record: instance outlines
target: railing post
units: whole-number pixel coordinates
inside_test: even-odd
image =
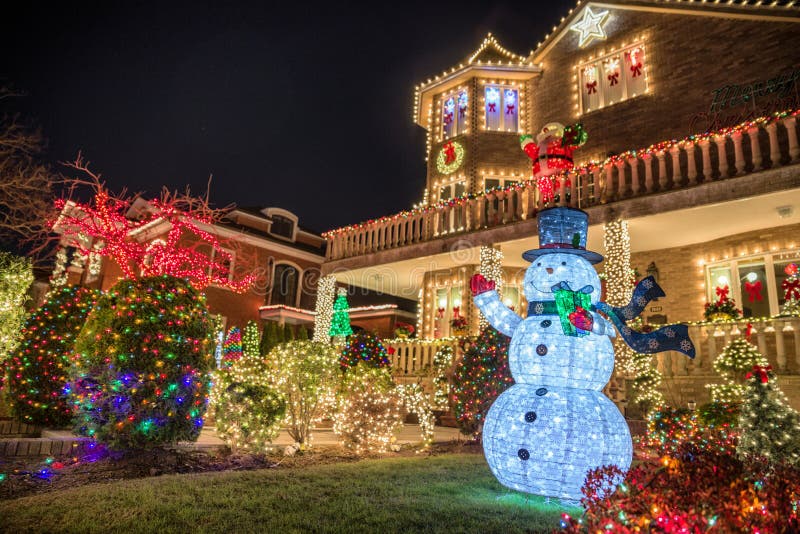
[[[708,138],[703,139],[699,142],[701,149],[702,155],[703,169],[703,173],[704,183],[713,180],[713,171],[711,163],[710,154],[710,142]]]
[[[792,116],[783,119],[783,124],[787,131],[789,146],[789,152],[791,160],[791,163],[796,163],[800,158],[800,146],[798,143],[798,138],[796,128],[796,117]]]
[[[660,193],[661,192],[666,190],[668,181],[667,176],[665,153],[662,149],[656,153],[658,161],[659,169],[659,178],[658,183]]]
[[[759,131],[759,127],[753,127],[747,131],[750,141],[751,152],[753,168],[753,172],[761,170],[762,168],[763,159],[761,154],[761,150],[758,137]]]
[[[641,185],[639,180],[638,167],[638,158],[634,157],[628,158],[628,164],[631,170],[631,188],[632,196],[636,196],[640,193]]]
[[[618,181],[617,186],[617,199],[622,200],[626,195],[626,188],[625,165],[625,160],[619,159],[616,163]]]
[[[800,327],[800,322],[795,321],[791,321],[792,326],[793,330],[793,337],[795,352],[795,362],[800,369]]]
[[[742,135],[741,131],[736,131],[731,134],[732,141],[733,139],[735,158],[735,173],[740,174],[744,173],[745,167],[745,163],[743,151],[742,146]]]
[[[776,356],[778,371],[783,372],[786,370],[787,364],[787,360],[784,339],[782,327],[779,321],[776,321],[777,324],[773,323],[775,328],[776,348]]]
[[[766,335],[765,331],[766,323],[762,323],[759,327],[757,334],[757,345],[760,353],[766,357],[768,353],[768,350],[766,342]]]
[[[652,162],[651,164],[652,154],[650,153],[645,153],[642,157],[644,163],[645,171],[645,182],[646,192],[649,193],[653,192],[654,185],[653,181],[652,168]]]
[[[695,144],[692,142],[688,142],[685,147],[687,158],[687,165],[688,181],[687,186],[692,186],[697,185],[697,176],[698,176],[695,157]]]
[[[780,166],[781,155],[777,132],[777,122],[773,122],[768,124],[765,128],[769,136],[770,152],[771,168],[776,168]]]
[[[727,157],[726,147],[725,146],[727,139],[726,135],[716,135],[714,138],[718,151],[718,159],[719,179],[723,179],[728,177],[728,173],[729,167]]]
[[[679,158],[680,154],[680,148],[677,143],[670,148],[670,152],[672,159],[672,188],[674,189],[678,188],[682,185],[684,177],[681,170],[680,162]]]
[[[717,355],[716,342],[714,329],[710,327],[706,326],[707,338],[707,343],[708,355],[709,361],[713,362]]]
[[[693,325],[689,327],[689,338],[694,341],[694,340],[698,340],[692,344],[694,344],[696,352],[695,357],[693,361],[693,368],[697,368],[702,369],[704,366],[704,357],[702,349],[702,344],[700,343],[701,331],[701,327]]]
[[[590,171],[588,168],[581,171],[581,179],[582,193],[581,197],[582,201],[580,207],[584,209],[592,205],[592,199],[590,193],[591,182],[590,175]]]

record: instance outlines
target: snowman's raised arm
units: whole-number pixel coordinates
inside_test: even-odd
[[[522,318],[505,305],[501,300],[495,288],[494,282],[487,280],[480,274],[475,274],[471,281],[471,287],[474,302],[492,326],[505,335],[511,337],[522,319]]]

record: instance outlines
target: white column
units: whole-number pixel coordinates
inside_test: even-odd
[[[770,150],[771,168],[775,168],[780,166],[781,156],[777,133],[777,122],[772,122],[765,127],[766,130],[769,136],[770,146]]]
[[[705,183],[713,179],[713,173],[710,156],[710,142],[708,139],[704,139],[699,142],[701,149],[702,154],[703,170],[704,183]]]
[[[784,119],[783,124],[787,131],[789,143],[789,152],[792,163],[796,163],[800,158],[800,145],[798,145],[798,138],[796,130],[796,118],[792,116]]]
[[[659,191],[663,191],[666,190],[668,181],[667,180],[667,176],[665,156],[665,151],[657,151],[656,154],[658,160],[659,170]]]
[[[672,165],[672,188],[679,188],[682,184],[684,178],[681,171],[679,156],[680,154],[680,147],[676,144],[671,147],[670,150]]]
[[[695,146],[693,142],[688,142],[685,147],[687,158],[688,186],[692,186],[697,185],[697,172],[695,156]]]
[[[727,157],[726,147],[726,143],[727,139],[725,135],[719,135],[714,138],[718,150],[718,154],[719,174],[720,174],[719,179],[723,179],[728,177],[728,171],[729,167]]]
[[[744,173],[745,167],[745,163],[744,156],[742,148],[742,133],[739,131],[735,131],[731,136],[734,144],[735,160],[735,164],[736,174],[740,174]]]
[[[747,131],[750,140],[753,168],[754,172],[762,169],[762,165],[763,159],[761,154],[761,150],[758,138],[759,131],[759,127],[753,127]]]

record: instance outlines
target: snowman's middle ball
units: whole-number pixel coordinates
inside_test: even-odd
[[[614,360],[613,348],[609,337],[592,334],[578,337],[564,335],[559,316],[529,315],[514,332],[509,349],[509,364],[512,375],[516,382],[597,390],[601,390],[608,381],[613,370]],[[524,293],[529,303],[554,300],[553,286],[565,281],[574,292],[587,286],[591,287],[590,300],[595,305],[600,299],[601,288],[599,276],[592,265],[580,255],[567,253],[547,253],[536,258],[526,271],[524,283]]]

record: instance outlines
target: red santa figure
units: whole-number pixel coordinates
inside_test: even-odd
[[[537,135],[535,141],[531,135],[523,135],[520,139],[521,147],[533,161],[532,171],[533,177],[537,179],[537,186],[540,192],[542,201],[546,204],[554,200],[554,180],[553,175],[563,171],[572,169],[574,165],[572,157],[574,150],[586,142],[587,135],[581,123],[566,127],[556,122],[546,124]]]

